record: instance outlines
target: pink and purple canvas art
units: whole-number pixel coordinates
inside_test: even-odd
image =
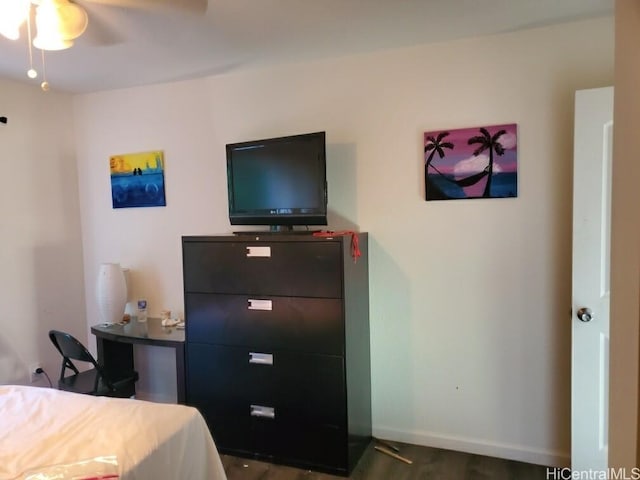
[[[517,197],[517,124],[505,124],[470,128],[433,131],[424,133],[424,153],[425,197],[427,201],[455,199]]]

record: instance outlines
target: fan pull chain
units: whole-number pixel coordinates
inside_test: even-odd
[[[32,41],[31,20],[31,8],[29,14],[27,18],[28,42],[29,62],[30,67],[27,72],[27,76],[32,79],[36,78],[38,74],[36,70],[33,67]]]
[[[41,50],[42,67],[43,75],[43,81],[41,85],[42,90],[46,92],[49,91],[50,86],[47,80],[45,62],[45,56],[44,51],[42,48]]]

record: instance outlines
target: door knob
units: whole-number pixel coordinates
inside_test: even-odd
[[[577,313],[577,317],[583,322],[590,322],[593,318],[593,313],[591,309],[584,307],[579,309]]]

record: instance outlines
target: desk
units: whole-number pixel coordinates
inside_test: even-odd
[[[139,323],[133,316],[131,322],[123,325],[117,324],[102,324],[91,326],[91,332],[96,336],[97,344],[98,361],[107,371],[128,370],[134,370],[133,349],[134,344],[170,347],[175,349],[177,389],[177,399],[178,403],[184,404],[186,399],[185,392],[185,330],[172,327],[162,327],[160,318],[149,318],[145,323]]]

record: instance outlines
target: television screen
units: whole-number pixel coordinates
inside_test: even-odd
[[[229,205],[229,217],[231,225],[269,225],[275,230],[296,225],[326,225],[327,199],[325,131],[306,134],[229,144],[226,146]]]

